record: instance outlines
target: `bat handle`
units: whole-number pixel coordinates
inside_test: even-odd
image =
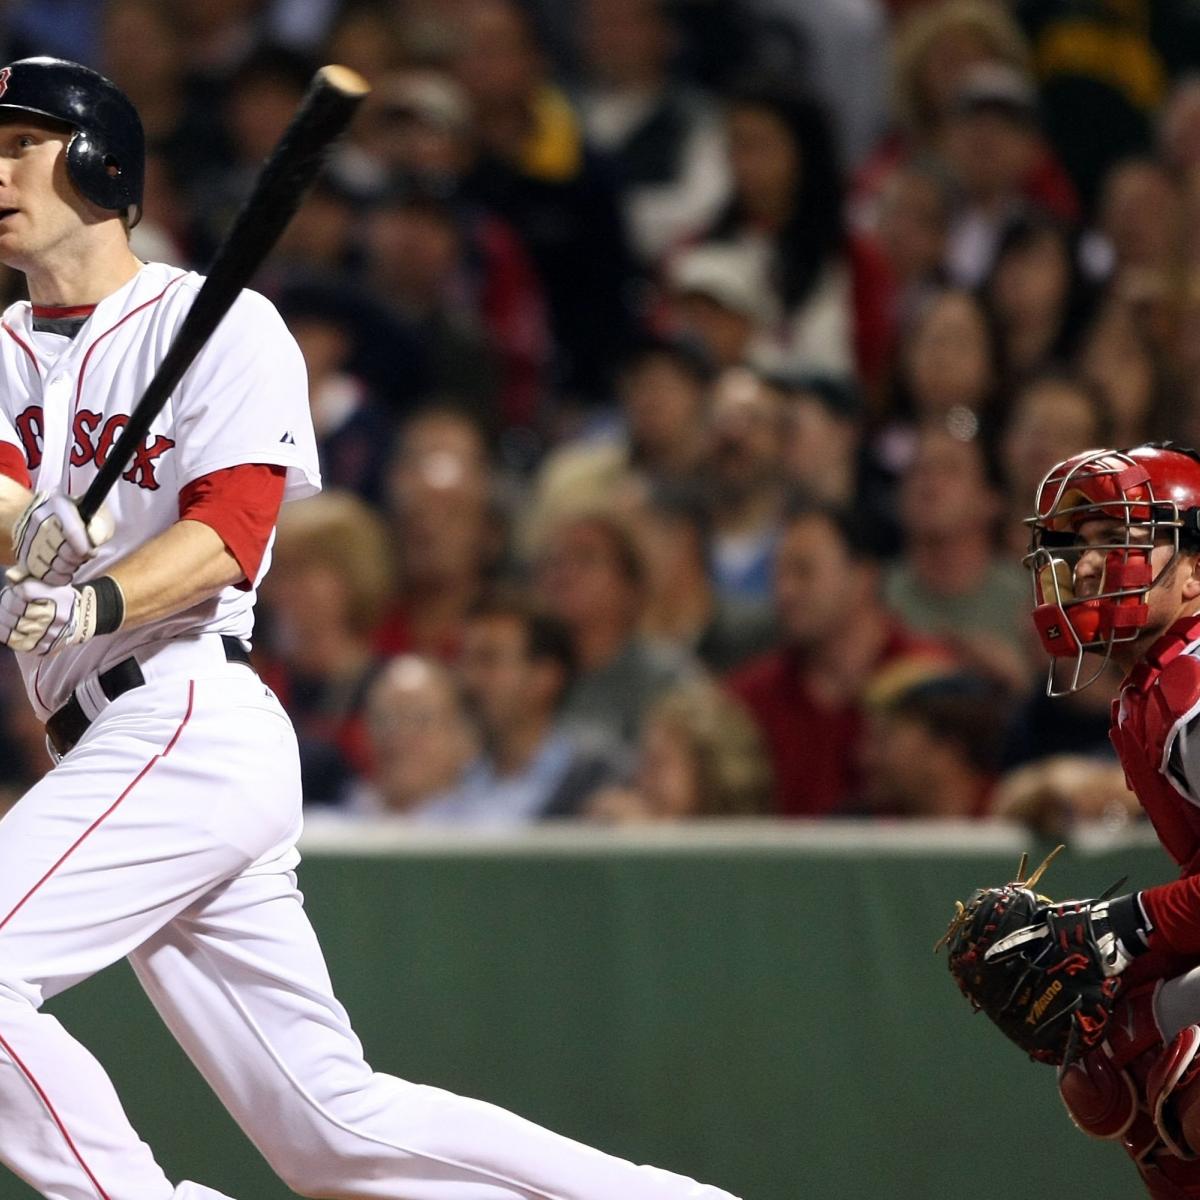
[[[20,583],[31,577],[30,573],[23,567],[16,563],[5,570],[5,578],[10,585],[15,585]]]

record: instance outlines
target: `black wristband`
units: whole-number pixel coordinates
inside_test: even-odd
[[[124,620],[125,612],[124,596],[119,585],[112,577],[102,576],[83,585],[92,589],[95,595],[96,611],[95,635],[117,632]]]
[[[1113,932],[1128,956],[1135,957],[1148,949],[1152,925],[1140,901],[1140,893],[1132,893],[1110,901],[1108,908],[1108,917]]]

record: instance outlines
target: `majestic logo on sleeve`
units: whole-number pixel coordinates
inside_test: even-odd
[[[72,467],[79,468],[94,462],[97,469],[103,466],[117,437],[130,419],[126,414],[116,414],[106,420],[102,414],[81,408],[75,415],[72,430],[74,438],[69,460]],[[157,490],[160,485],[156,474],[157,462],[166,452],[175,446],[174,440],[163,435],[149,435],[136,449],[132,463],[121,478],[146,490]],[[30,406],[16,417],[15,426],[22,443],[30,470],[35,470],[40,466],[43,454],[44,422],[41,406]]]

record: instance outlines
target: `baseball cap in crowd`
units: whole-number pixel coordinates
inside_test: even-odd
[[[1010,65],[994,62],[978,63],[967,70],[953,96],[951,110],[956,115],[971,115],[982,112],[998,113],[1027,124],[1036,123],[1038,107],[1036,90],[1025,74]]]
[[[667,271],[667,282],[671,291],[677,295],[700,296],[759,325],[769,324],[776,316],[763,266],[762,256],[745,247],[721,243],[705,243],[683,251],[670,264]]]

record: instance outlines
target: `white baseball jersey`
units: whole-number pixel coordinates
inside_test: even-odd
[[[254,463],[287,467],[285,501],[313,494],[320,486],[315,440],[307,402],[307,371],[298,347],[271,303],[256,293],[244,290],[169,398],[132,462],[106,500],[116,522],[116,534],[78,574],[79,581],[105,574],[112,564],[179,520],[179,490],[202,475],[241,464]],[[82,496],[153,376],[204,279],[164,264],[148,264],[125,286],[99,303],[76,337],[34,331],[31,304],[19,301],[3,314],[0,367],[6,387],[0,393],[0,438],[22,451],[35,488]],[[127,656],[133,648],[188,633],[211,632],[251,638],[255,591],[229,587],[209,601],[155,623],[90,641],[48,657],[18,655],[31,701],[42,720],[60,708],[83,678]],[[259,580],[269,567],[269,551],[259,569]]]
[[[294,877],[302,817],[300,764],[294,730],[276,698],[244,664],[229,661],[219,634],[250,636],[254,593],[229,587],[211,602],[130,633],[107,635],[49,658],[28,657],[23,666],[33,703],[44,718],[76,690],[90,723],[74,746],[0,821],[0,1161],[49,1200],[229,1200],[200,1182],[173,1183],[131,1125],[101,1065],[41,1006],[44,1001],[125,956],[162,1018],[234,1118],[293,1192],[373,1200],[736,1200],[728,1193],[669,1172],[615,1158],[537,1127],[499,1108],[372,1070],[333,990]],[[180,488],[208,473],[246,462],[287,467],[286,497],[305,496],[319,487],[302,356],[269,302],[246,291],[189,370],[109,498],[118,531],[87,570],[94,575],[177,520]],[[22,449],[36,486],[82,494],[167,348],[200,283],[196,276],[153,264],[96,307],[74,338],[34,332],[28,304],[11,307],[0,328],[0,438]],[[94,692],[95,671],[134,651],[145,681],[110,699]]]

